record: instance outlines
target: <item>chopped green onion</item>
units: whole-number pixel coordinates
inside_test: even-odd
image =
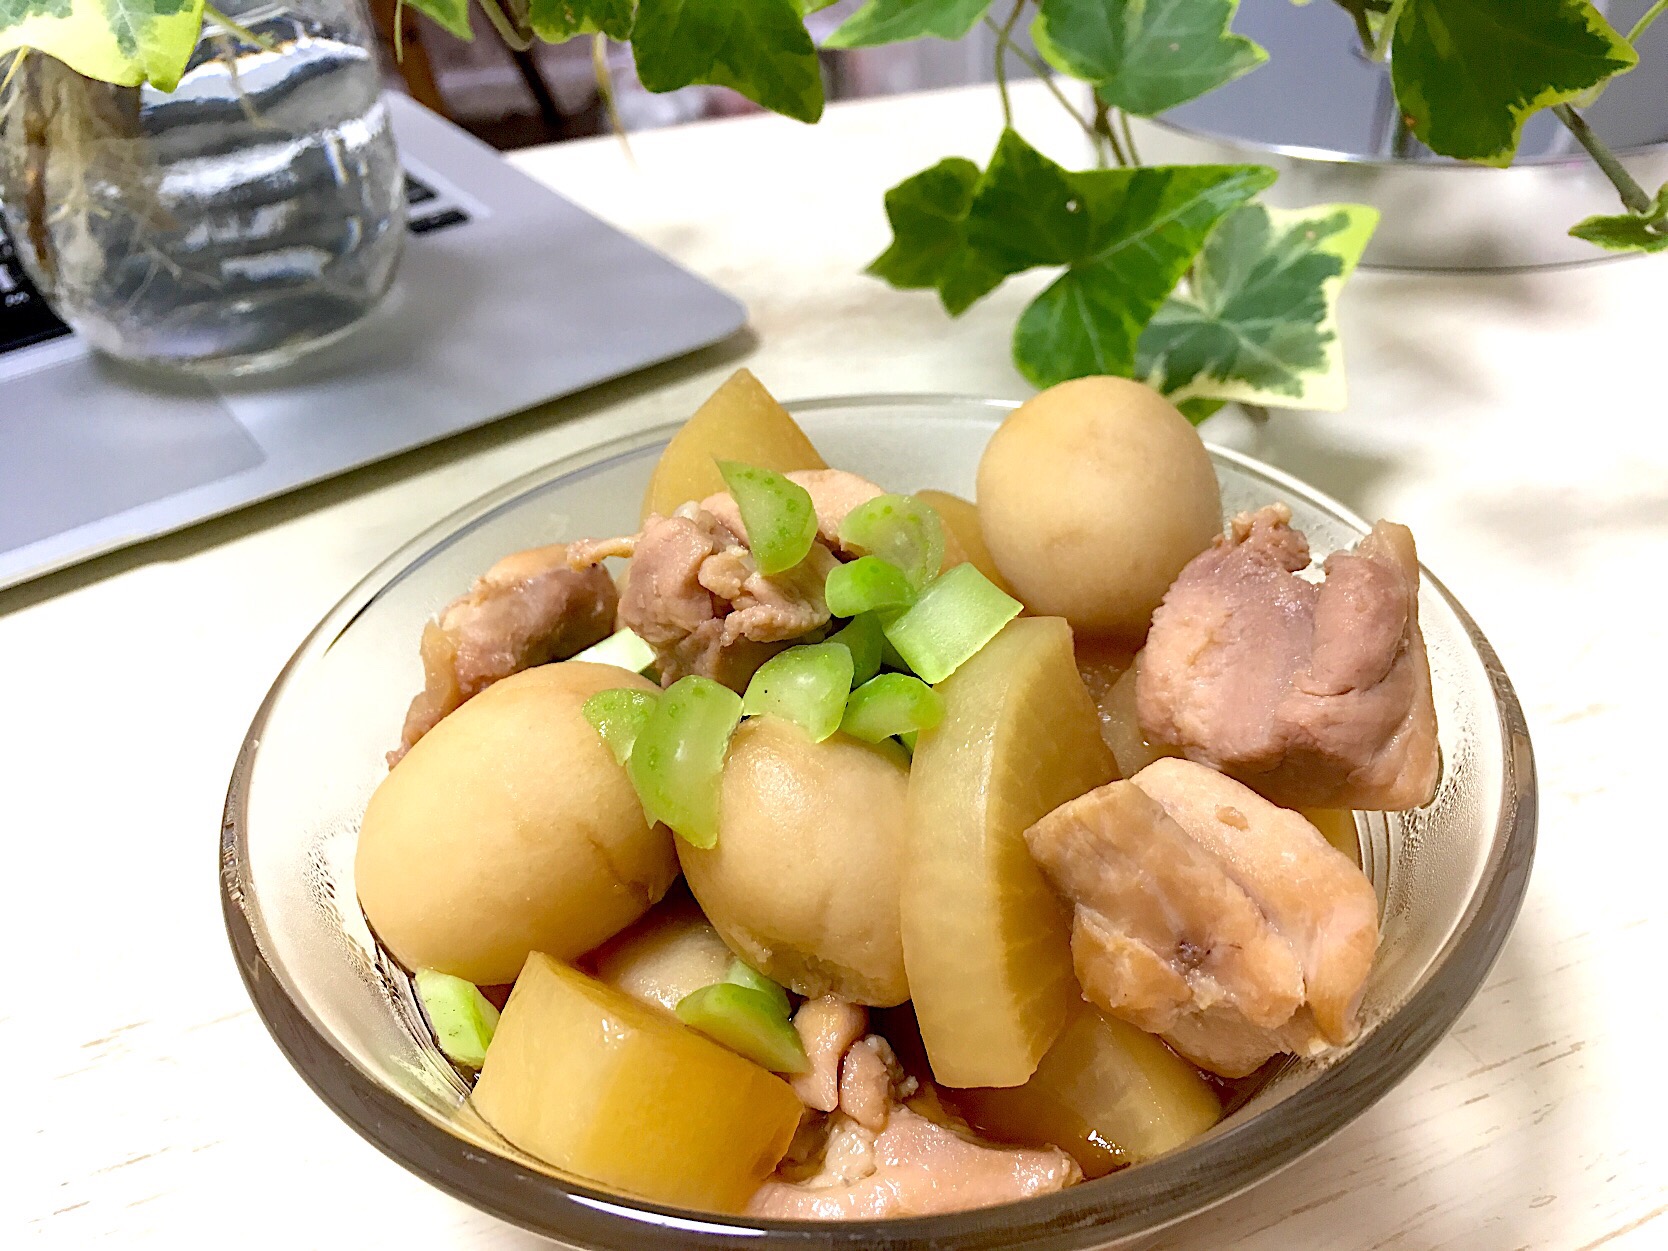
[[[942,521],[932,508],[911,496],[887,494],[868,501],[849,512],[839,527],[839,537],[844,545],[886,560],[902,571],[917,592],[939,573],[944,559],[945,539]]]
[[[815,742],[823,742],[839,728],[853,680],[854,664],[851,651],[834,641],[793,647],[776,655],[759,668],[748,685],[743,702],[744,715],[773,714],[793,722],[805,730]]]
[[[881,660],[883,668],[903,672],[909,672],[909,665],[897,651],[889,638],[883,632],[881,638]],[[877,614],[877,619],[884,629],[887,620],[899,614],[895,612],[886,614]]]
[[[784,572],[799,564],[810,551],[818,531],[818,520],[808,491],[775,471],[722,459],[717,466],[739,510],[749,546],[759,571],[767,576]]]
[[[909,731],[898,735],[899,740],[912,758],[914,756],[918,740],[918,731]]]
[[[742,698],[711,679],[692,674],[680,679],[660,695],[650,718],[638,736],[626,767],[650,821],[662,821],[694,847],[711,848],[717,842],[721,777],[730,737],[741,717]]]
[[[838,565],[829,573],[825,586],[825,597],[830,613],[837,617],[855,617],[866,612],[907,607],[915,598],[915,589],[900,569],[888,561],[875,556],[863,556],[853,561]]]
[[[918,678],[899,673],[880,674],[852,692],[840,728],[844,733],[868,742],[877,742],[890,737],[934,727],[943,719],[943,698]]]
[[[864,613],[856,616],[842,629],[829,638],[828,642],[844,646],[851,654],[853,665],[852,686],[857,686],[869,680],[879,671],[885,640],[878,617],[872,613]]]
[[[442,1052],[455,1063],[477,1070],[481,1067],[499,1019],[499,1012],[471,982],[432,969],[420,969],[415,977],[417,995]]]
[[[954,566],[930,584],[912,607],[885,622],[885,635],[909,667],[926,682],[937,685],[971,657],[1021,611],[1021,604],[990,582],[971,563]]]
[[[615,689],[598,692],[587,699],[582,709],[583,714],[611,751],[617,763],[625,766],[631,755],[636,741],[653,713],[658,697],[655,693],[632,689]]]
[[[724,981],[758,991],[768,996],[776,1006],[781,1015],[785,1018],[789,1015],[791,1006],[785,989],[780,985],[738,958],[731,962]]]
[[[641,673],[655,663],[657,658],[652,647],[629,629],[622,629],[569,658],[583,662],[612,665],[633,672]]]
[[[681,1021],[739,1054],[775,1072],[793,1074],[807,1072],[810,1066],[801,1038],[771,996],[762,991],[729,982],[720,982],[694,991],[679,1001],[674,1011]]]

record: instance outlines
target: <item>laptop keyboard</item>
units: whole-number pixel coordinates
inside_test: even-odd
[[[55,316],[24,273],[13,245],[0,222],[0,354],[69,334],[69,328]]]
[[[0,221],[0,355],[69,334],[70,330],[51,310],[25,274],[4,225]],[[434,188],[407,172],[404,189],[409,213],[407,228],[414,235],[423,235],[465,223],[470,220],[469,214],[454,203],[450,203]]]

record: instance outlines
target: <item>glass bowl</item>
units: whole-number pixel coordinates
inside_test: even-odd
[[[554,1172],[507,1144],[467,1108],[464,1084],[428,1039],[405,974],[376,947],[357,906],[352,864],[358,823],[421,676],[417,645],[424,621],[503,554],[556,540],[632,532],[649,472],[674,426],[606,443],[517,480],[422,534],[372,572],[319,624],[275,681],[245,740],[229,788],[221,842],[223,908],[231,942],[251,997],[282,1050],[322,1099],[388,1156],[465,1202],[571,1247],[629,1251],[702,1251],[744,1243],[757,1251],[845,1247],[950,1251],[1124,1247],[1263,1180],[1328,1139],[1409,1073],[1452,1025],[1493,964],[1524,897],[1533,851],[1537,790],[1524,716],[1493,651],[1459,604],[1426,574],[1420,604],[1440,724],[1444,774],[1434,803],[1414,813],[1357,817],[1364,863],[1381,898],[1383,946],[1365,993],[1360,1040],[1318,1061],[1290,1061],[1251,1101],[1204,1136],[1171,1154],[1060,1193],[978,1211],[884,1222],[768,1222],[636,1203]],[[970,496],[982,447],[1012,405],[975,399],[885,396],[813,401],[792,408],[828,460],[900,491],[936,487]],[[1213,448],[1227,514],[1283,500],[1320,557],[1366,533],[1364,522],[1291,478],[1238,454]]]

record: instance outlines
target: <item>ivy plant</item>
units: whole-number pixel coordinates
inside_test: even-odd
[[[1336,303],[1377,222],[1371,209],[1346,203],[1283,211],[1259,202],[1275,173],[1257,165],[1145,165],[1129,120],[1155,116],[1256,70],[1268,54],[1232,28],[1239,0],[868,0],[825,40],[830,48],[860,48],[920,39],[956,40],[982,25],[995,33],[995,75],[1005,122],[986,163],[948,158],[904,180],[884,195],[893,240],[869,271],[897,288],[934,291],[949,315],[960,316],[1015,274],[1042,268],[1055,276],[1019,317],[1011,343],[1017,369],[1038,387],[1095,372],[1140,377],[1169,395],[1196,420],[1228,401],[1257,406],[1340,407],[1345,402]],[[1581,221],[1570,232],[1604,249],[1640,252],[1668,251],[1668,187],[1648,194],[1580,116],[1611,79],[1636,65],[1638,39],[1668,8],[1658,0],[1626,35],[1612,27],[1591,0],[1332,0],[1351,15],[1368,57],[1387,59],[1406,134],[1442,155],[1499,166],[1512,162],[1527,118],[1550,107],[1617,188],[1621,211]],[[765,108],[810,124],[825,107],[822,68],[804,19],[832,0],[402,0],[465,40],[474,4],[513,47],[589,37],[600,55],[607,40],[629,44],[642,85],[656,93],[704,83],[730,87]],[[172,91],[191,57],[205,14],[237,29],[200,0],[0,0],[0,55],[39,50],[93,79]],[[1014,129],[1007,70],[1017,60],[1035,71],[1087,136],[1085,168],[1069,170],[1042,156]],[[1014,42],[1023,23],[1036,54]]]

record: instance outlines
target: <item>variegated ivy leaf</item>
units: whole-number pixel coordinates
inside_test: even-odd
[[[1187,410],[1205,412],[1204,400],[1335,410],[1346,404],[1342,351],[1336,324],[1337,298],[1377,225],[1378,211],[1365,206],[1335,203],[1298,210],[1277,210],[1254,203],[1240,208],[1219,225],[1199,255],[1187,293],[1172,296],[1149,323],[1141,338],[1138,374]]]
[[[20,48],[32,48],[54,57],[86,77],[123,86],[136,86],[147,82],[166,92],[175,89],[190,60],[202,26],[203,0],[0,0],[0,56]]]
[[[1252,41],[1228,30],[1239,0],[1041,0],[1041,11],[1032,26],[1032,38],[1040,54],[1058,70],[1091,83],[1105,102],[1139,116],[1153,116],[1207,93],[1263,64],[1268,53]]]
[[[469,17],[470,0],[399,0],[400,3],[421,12],[457,38],[469,42],[474,39]]]
[[[967,218],[981,173],[976,164],[963,158],[948,158],[891,188],[885,195],[885,208],[895,238],[887,250],[870,265],[868,272],[901,289],[936,289],[947,312],[956,317],[1002,282],[1006,274],[988,263],[967,243]]]
[[[1643,214],[1629,213],[1589,217],[1570,229],[1571,235],[1611,251],[1653,253],[1668,250],[1668,191],[1667,184],[1658,191],[1649,211]]]
[[[869,0],[866,4],[850,17],[827,38],[825,46],[833,48],[853,48],[874,46],[930,36],[954,41],[965,36],[990,8],[993,0]]]
[[[553,43],[560,43],[576,36],[602,34],[619,41],[630,39],[635,19],[636,0],[530,0],[527,15],[528,24],[539,39]],[[468,3],[468,0],[439,0],[440,3]]]
[[[1415,136],[1435,153],[1505,167],[1514,158],[1527,117],[1543,108],[1572,100],[1636,64],[1639,56],[1589,0],[1408,0],[1392,32],[1392,76],[1397,101],[1411,120]]]
[[[825,102],[821,67],[798,0],[639,0],[631,41],[639,81],[649,92],[666,92],[697,83],[732,88],[766,109],[809,123],[819,120]]]
[[[1230,211],[1273,182],[1274,171],[1258,166],[1166,166],[1069,172],[1038,153],[1012,130],[1005,132],[974,196],[967,222],[967,242],[996,272],[1015,273],[1038,266],[1066,266],[1065,272],[1027,307],[1013,334],[1015,367],[1038,388],[1091,374],[1132,375],[1140,332],[1186,271],[1213,228]]]

